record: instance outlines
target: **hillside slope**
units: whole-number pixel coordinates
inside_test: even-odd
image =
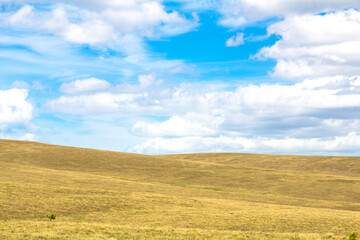
[[[329,157],[287,156],[244,154],[194,154],[151,156],[77,148],[18,141],[0,140],[0,239],[97,239],[143,239],[160,238],[187,239],[191,238],[204,239],[226,238],[233,239],[292,239],[341,239],[350,232],[360,231],[360,157]],[[57,215],[56,221],[50,222],[45,216],[52,213]]]
[[[175,159],[183,159],[197,161],[230,165],[236,166],[249,167],[263,168],[283,170],[302,171],[335,175],[348,176],[353,176],[355,177],[360,176],[360,157],[344,156],[303,156],[281,155],[250,154],[226,153],[204,153],[202,154],[189,154],[167,155],[168,158]]]

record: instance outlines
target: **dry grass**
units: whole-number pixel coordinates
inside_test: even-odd
[[[331,157],[285,156],[245,154],[203,154],[152,156],[74,148],[27,142],[0,140],[0,239],[294,239],[343,239],[351,232],[360,232],[360,157]],[[51,222],[45,216],[53,213],[57,215],[56,220]]]

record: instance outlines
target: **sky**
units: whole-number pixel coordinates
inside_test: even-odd
[[[35,141],[53,144],[147,154],[210,152],[227,152],[310,155],[360,155],[360,0],[354,0],[110,0],[0,0],[0,138]]]

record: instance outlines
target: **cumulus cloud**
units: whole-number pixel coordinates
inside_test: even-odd
[[[64,96],[49,101],[45,104],[51,111],[64,113],[79,114],[114,113],[152,115],[152,121],[141,120],[135,123],[131,129],[131,133],[137,136],[148,138],[148,140],[138,145],[132,150],[141,153],[198,152],[212,151],[217,152],[240,152],[341,154],[339,153],[357,154],[360,125],[359,115],[360,109],[360,76],[349,77],[344,76],[326,77],[308,79],[291,85],[277,84],[268,84],[239,86],[233,91],[220,91],[219,87],[215,87],[193,84],[183,84],[171,86],[164,84],[155,84],[157,81],[152,74],[139,76],[139,82],[137,86],[143,86],[139,93],[130,88],[115,86],[96,93],[80,94],[73,96]]]
[[[282,17],[286,17],[292,15],[314,14],[318,13],[341,10],[348,8],[360,8],[360,3],[356,0],[346,0],[342,1],[334,0],[323,0],[319,1],[303,0],[292,1],[284,0],[259,0],[255,1],[251,0],[224,0],[220,1],[216,1],[215,8],[223,15],[219,22],[223,26],[234,28],[239,27],[250,22],[259,21],[273,17],[279,16]]]
[[[149,136],[153,137],[162,136],[207,136],[217,134],[219,127],[224,120],[221,116],[211,116],[206,114],[188,113],[184,116],[174,116],[163,122],[148,123],[141,121],[136,123],[132,128],[132,132],[137,135],[144,136]]]
[[[245,87],[239,87],[236,91],[234,96],[240,106],[251,108],[255,110],[261,110],[262,114],[274,111],[269,107],[285,107],[285,111],[288,113],[299,113],[315,109],[335,108],[356,107],[360,106],[360,96],[357,92],[359,89],[358,83],[359,79],[358,77],[348,79],[341,76],[331,77],[308,80],[292,85],[282,85],[278,84],[270,85],[265,84],[260,86],[252,85]],[[339,94],[346,89],[348,90],[348,94]],[[336,88],[330,87],[334,85],[338,86]],[[349,91],[351,89],[355,90],[357,91]]]
[[[50,12],[45,12],[37,10],[35,7],[29,5],[25,5],[7,18],[5,22],[12,27],[21,28],[28,28],[42,32],[48,32],[60,37],[69,42],[83,44],[88,44],[92,45],[100,43],[105,43],[116,39],[116,33],[112,26],[101,19],[95,16],[91,18],[87,17],[84,17],[83,21],[79,23],[72,23],[65,7],[60,7],[56,8]],[[79,11],[79,14],[84,14],[84,11]]]
[[[63,96],[59,98],[48,101],[45,106],[53,111],[74,114],[85,114],[115,112],[123,111],[130,112],[136,112],[140,113],[143,111],[147,112],[155,111],[159,111],[157,104],[158,101],[151,98],[155,95],[149,95],[149,92],[155,93],[162,93],[156,89],[162,82],[162,80],[156,80],[153,73],[139,75],[138,79],[138,83],[133,85],[129,84],[121,84],[114,86],[104,80],[93,78],[82,80],[77,80],[69,83],[65,83],[60,86],[60,92],[69,93],[76,96]],[[151,86],[155,89],[150,89]]]
[[[27,82],[23,81],[19,81],[17,80],[13,82],[11,86],[12,88],[25,89],[29,89],[30,87],[30,86]]]
[[[28,140],[30,141],[38,139],[34,133],[39,128],[30,122],[33,116],[33,106],[27,99],[28,94],[28,90],[22,89],[13,88],[8,90],[0,90],[0,138],[5,139],[24,140]]]
[[[126,34],[134,34],[140,37],[156,38],[181,34],[189,31],[193,29],[198,25],[196,16],[191,21],[175,11],[167,12],[161,2],[152,0],[130,1],[63,1],[56,1],[63,6],[54,8],[51,12],[37,9],[37,8],[28,4],[39,2],[44,3],[50,3],[47,1],[14,1],[20,3],[28,3],[9,16],[4,16],[6,22],[9,26],[24,28],[29,28],[43,32],[48,32],[60,37],[68,42],[93,45],[98,44],[106,44],[114,42],[119,42]]]
[[[142,94],[125,94],[103,93],[94,93],[96,94],[74,96],[68,97],[63,96],[57,99],[48,101],[46,104],[47,107],[52,110],[58,112],[74,114],[85,114],[98,113],[115,112],[126,111],[128,112],[137,111],[139,107],[134,101],[135,99],[140,97]]]
[[[54,32],[67,41],[75,43],[87,43],[93,45],[93,44],[102,43],[116,39],[116,37],[113,28],[100,20],[93,20],[79,24],[69,24],[63,29],[59,32]]]
[[[254,113],[258,116],[271,116],[275,114],[280,117],[297,114],[304,114],[323,109],[355,108],[360,106],[360,78],[356,76],[350,78],[341,76],[310,79],[291,85],[271,84],[240,86],[234,91],[214,91],[198,88],[202,86],[190,85],[182,85],[169,88],[164,85],[154,85],[154,91],[150,90],[142,93],[121,94],[108,92],[102,92],[104,99],[114,99],[121,95],[120,99],[126,99],[137,106],[137,109],[144,109],[148,108],[152,110],[156,107],[162,111],[153,113],[166,115],[187,113],[188,109],[192,109],[196,112],[202,113],[219,114],[230,112],[234,113],[239,112],[250,116]],[[99,94],[86,95],[67,97],[64,96],[58,99],[52,100],[50,104],[59,104],[59,108],[53,108],[60,112],[64,108],[68,113],[72,108],[75,114],[79,112],[77,108],[81,109],[87,105],[87,100],[91,100],[91,105],[97,105],[96,102],[103,103],[107,103],[111,106],[113,101],[102,101],[100,97],[95,97]],[[142,78],[146,79],[152,77],[148,77],[141,76],[140,83]]]
[[[315,79],[310,79],[291,85],[272,84],[240,86],[233,92],[204,93],[194,94],[191,90],[179,89],[173,92],[172,97],[160,102],[159,106],[172,105],[172,109],[167,108],[167,114],[190,108],[201,113],[213,113],[209,115],[202,115],[202,119],[197,119],[197,115],[185,114],[181,116],[175,115],[164,121],[148,123],[143,121],[135,124],[132,129],[133,133],[141,136],[150,137],[150,139],[136,146],[133,151],[150,154],[192,152],[225,152],[284,153],[341,154],[358,154],[360,133],[359,117],[360,107],[360,77],[349,78],[340,76]]]
[[[50,2],[60,4],[73,4],[73,5],[88,9],[100,11],[110,8],[135,8],[139,4],[145,2],[149,2],[151,1],[143,0],[130,0],[124,1],[102,0],[90,0],[92,1],[84,0],[53,0]],[[48,0],[2,0],[2,2],[11,2],[20,4],[29,3],[47,3],[50,1]],[[162,1],[156,0],[152,0],[152,2],[160,2]]]
[[[52,77],[75,72],[75,68],[80,68],[85,65],[95,69],[106,67],[107,72],[116,72],[130,78],[139,71],[165,71],[185,64],[182,60],[167,60],[158,55],[151,54],[146,44],[146,38],[158,38],[176,35],[195,29],[198,24],[198,19],[195,14],[191,17],[185,16],[164,6],[161,1],[150,0],[132,1],[42,1],[14,1],[4,2],[4,11],[0,12],[1,25],[5,30],[0,38],[0,42],[8,46],[22,46],[14,49],[5,48],[0,54],[7,59],[34,64],[34,67],[22,67],[21,71],[52,74]],[[86,44],[94,51],[92,56],[85,57],[93,57],[92,62],[84,61],[84,47],[79,45]],[[15,34],[6,34],[7,30]]]
[[[11,84],[11,88],[26,89],[43,90],[44,88],[44,87],[40,82],[35,80],[31,82],[33,83],[31,84],[28,83],[28,82],[16,80]]]
[[[0,133],[0,139],[18,140],[29,141],[33,141],[37,140],[37,138],[35,134],[31,133],[25,133],[27,134],[17,136],[4,134]]]
[[[196,137],[166,138],[152,138],[143,143],[138,145],[133,148],[133,152],[152,154],[184,153],[201,152],[238,152],[261,153],[281,153],[304,154],[310,153],[315,154],[351,154],[359,154],[360,144],[360,134],[353,132],[347,135],[328,138],[307,138],[303,139],[295,138],[255,138],[233,137],[226,136],[212,137]]]
[[[193,23],[183,17],[176,11],[166,12],[163,5],[156,1],[140,1],[135,4],[127,7],[109,8],[104,13],[107,19],[115,26],[118,31],[125,32],[129,32],[140,31],[143,36],[152,37],[158,37],[164,35],[174,35],[183,33],[188,31],[194,27]],[[154,26],[158,26],[155,29]]]
[[[5,128],[8,124],[17,123],[24,123],[30,121],[32,117],[33,109],[33,105],[29,102],[26,99],[28,95],[28,91],[24,89],[12,89],[8,90],[0,90],[0,129]]]
[[[229,47],[234,47],[244,44],[244,34],[242,33],[237,33],[236,35],[229,38],[226,42],[226,46]]]
[[[35,17],[33,11],[33,7],[29,5],[24,5],[22,8],[10,16],[5,22],[11,25],[17,25],[21,24],[23,25],[27,25],[31,24],[31,20],[32,22],[34,18]]]
[[[63,83],[60,87],[60,91],[65,93],[69,93],[73,94],[78,93],[89,92],[103,90],[111,87],[112,85],[108,82],[107,81],[95,78],[90,78],[88,79],[80,80],[76,80],[72,82],[67,83]]]
[[[121,92],[140,92],[149,89],[149,87],[153,87],[153,88],[160,85],[163,81],[161,79],[159,80],[156,79],[154,74],[152,73],[148,73],[150,74],[143,74],[138,76],[138,84],[122,84],[116,85],[115,90]]]
[[[330,13],[322,15],[305,15],[288,17],[277,23],[272,24],[268,29],[269,34],[275,34],[281,36],[281,39],[272,46],[261,49],[257,56],[264,58],[272,58],[278,61],[273,74],[274,76],[287,79],[313,76],[348,75],[355,75],[359,73],[360,55],[360,12],[354,9]]]

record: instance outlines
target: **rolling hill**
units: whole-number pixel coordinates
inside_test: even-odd
[[[297,156],[220,153],[170,155],[152,156],[50,145],[32,142],[0,140],[0,239],[345,239],[350,232],[360,232],[360,157]],[[56,219],[52,222],[45,215],[56,214]]]

